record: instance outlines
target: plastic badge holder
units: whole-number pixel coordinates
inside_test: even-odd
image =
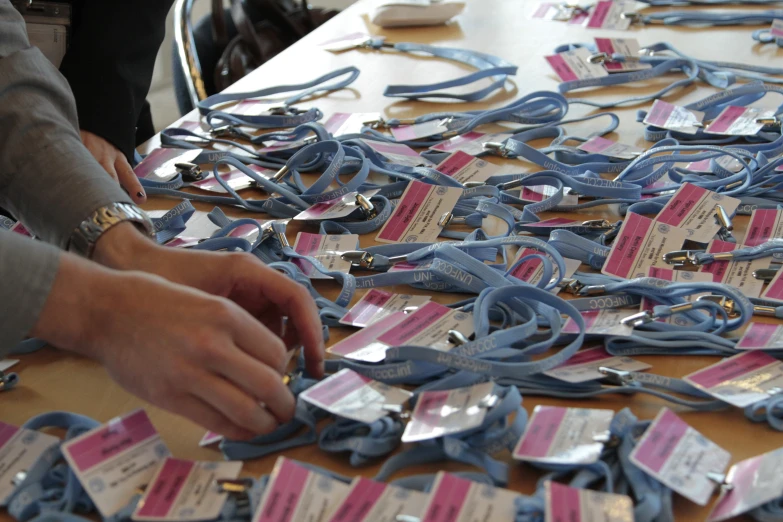
[[[442,2],[425,0],[392,0],[377,7],[373,13],[371,20],[373,24],[383,27],[426,26],[441,25],[446,24],[449,20],[462,12],[465,6],[464,2],[458,2],[446,1]]]

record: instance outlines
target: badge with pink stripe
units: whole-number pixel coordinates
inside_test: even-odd
[[[772,23],[770,30],[771,37],[779,38],[783,38],[783,19],[775,19]]]
[[[613,410],[606,410],[544,406],[538,405],[534,410],[525,432],[513,452],[513,457],[518,460],[551,464],[590,464],[598,460],[606,442],[610,440],[609,428],[614,414]]]
[[[349,490],[349,486],[328,476],[314,472],[298,463],[280,456],[276,462],[268,483],[252,520],[254,522],[307,522],[312,521],[323,522],[327,513],[340,504]]]
[[[369,424],[388,415],[392,407],[400,407],[408,401],[412,394],[406,390],[386,385],[368,378],[350,369],[343,369],[320,382],[300,394],[302,400],[319,407],[335,415]]]
[[[595,136],[579,146],[578,149],[590,153],[599,154],[618,159],[628,160],[633,159],[638,156],[643,152],[640,148],[620,143],[599,136]]]
[[[615,0],[604,0],[596,3],[593,7],[586,25],[587,28],[617,30],[623,31],[629,28],[631,21],[629,18],[623,18],[622,14],[627,11],[632,10],[634,2],[627,2]]]
[[[645,117],[643,122],[644,124],[688,134],[696,134],[703,126],[702,122],[705,116],[704,112],[688,109],[660,100],[655,100],[652,107]]]
[[[605,53],[610,56],[617,53],[625,56],[625,61],[621,62],[617,61],[605,61],[603,64],[609,73],[628,72],[649,69],[653,66],[648,63],[641,62],[639,58],[641,48],[637,40],[632,38],[595,38],[597,51],[600,53]]]
[[[357,200],[358,192],[351,192],[338,198],[318,202],[294,217],[293,220],[325,220],[346,217],[361,208]],[[380,191],[377,189],[363,191],[362,194],[366,199],[369,199]]]
[[[439,223],[444,216],[452,211],[463,193],[463,189],[455,187],[436,186],[418,181],[411,181],[406,188],[389,219],[385,223],[375,238],[378,242],[389,243],[435,242],[443,227]]]
[[[515,503],[519,493],[485,484],[481,484],[440,471],[437,475],[426,507],[421,522],[462,522],[515,520],[517,511]]]
[[[14,482],[17,474],[29,470],[43,453],[59,443],[60,439],[54,436],[36,431],[21,428],[0,421],[0,506],[4,506],[15,487]]]
[[[746,229],[746,233],[742,247],[758,246],[766,242],[773,238],[783,237],[783,211],[774,209],[757,209],[752,212],[749,224]]]
[[[773,278],[761,294],[761,298],[766,300],[779,302],[779,303],[783,304],[783,278],[780,276],[783,274],[783,270],[778,270]],[[765,262],[769,262],[768,258]]]
[[[447,120],[440,119],[436,119],[425,122],[417,123],[410,125],[402,125],[391,128],[391,132],[395,139],[399,141],[409,141],[432,136],[438,134],[442,134],[448,131]]]
[[[573,488],[554,481],[546,481],[545,486],[545,522],[634,522],[634,508],[632,499],[625,495],[605,493],[600,491]]]
[[[359,243],[359,236],[355,234],[346,234],[326,235],[301,232],[296,237],[294,249],[297,253],[315,258],[329,271],[348,273],[352,264],[341,256],[342,252],[357,250]],[[331,279],[331,277],[317,271],[312,263],[303,259],[295,259],[291,261],[300,268],[305,275],[312,279]]]
[[[715,488],[715,483],[708,477],[713,474],[721,475],[726,468],[731,458],[731,454],[702,435],[667,408],[662,408],[630,455],[630,460],[644,471],[676,492],[702,506],[706,505]]]
[[[563,82],[597,78],[608,76],[608,73],[600,63],[591,63],[589,60],[591,53],[587,48],[578,48],[545,57],[550,66],[560,79]]]
[[[420,517],[428,496],[424,493],[374,481],[363,477],[357,477],[352,483],[349,491],[343,500],[335,509],[333,513],[325,522],[371,522],[400,520],[399,516],[411,517],[416,519]]]
[[[389,161],[396,164],[413,167],[422,166],[433,166],[432,162],[420,155],[413,149],[404,144],[392,143],[366,139],[360,140],[372,149],[383,156]]]
[[[350,359],[376,363],[384,360],[386,351],[391,346],[407,345],[426,346],[445,351],[454,347],[449,338],[449,331],[455,330],[467,338],[474,333],[472,313],[452,309],[431,301],[424,304],[412,313],[395,312],[357,332],[327,349],[329,353]]]
[[[780,471],[780,464],[783,457],[783,449],[778,449],[740,462],[731,467],[724,482],[730,487],[721,488],[721,495],[709,516],[708,522],[719,522],[745,513],[782,496],[783,496],[783,475]]]
[[[498,402],[498,397],[493,394],[494,383],[488,382],[473,386],[449,390],[425,391],[420,394],[410,420],[406,426],[402,438],[403,443],[415,442],[457,434],[478,427],[483,423],[488,410]]]
[[[462,183],[473,182],[486,182],[486,180],[495,175],[500,171],[500,167],[459,150],[450,155],[442,162],[434,168],[440,172]]]
[[[756,323],[755,322],[750,324],[737,344],[736,348],[742,350],[775,349],[783,349],[783,326],[774,324]]]
[[[629,309],[625,309],[605,308],[600,310],[589,310],[580,312],[586,327],[585,333],[596,335],[629,336],[633,330],[632,326],[622,323],[623,320],[639,312],[637,310]],[[580,327],[569,317],[562,329],[562,333],[569,334],[580,334]]]
[[[216,479],[237,479],[242,467],[242,462],[200,462],[170,458],[166,458],[149,484],[132,517],[136,521],[148,521],[152,522],[177,521],[187,522],[218,519],[227,498],[227,493],[217,488]]]
[[[479,132],[472,131],[442,142],[429,148],[441,152],[451,152],[460,151],[474,156],[485,152],[484,144],[490,142],[503,142],[513,134],[509,133],[491,133],[487,134]]]
[[[721,206],[728,216],[733,215],[739,205],[740,200],[711,191],[690,183],[684,183],[670,199],[656,217],[656,222],[687,230],[689,240],[705,243],[709,243],[721,228],[721,224],[716,218],[717,207]]]
[[[614,356],[608,353],[602,345],[598,347],[585,349],[578,352],[564,363],[556,368],[543,372],[544,374],[567,382],[578,383],[601,379],[605,377],[598,369],[602,367],[608,367],[620,371],[627,371],[631,372],[648,370],[651,365],[623,356]]]
[[[253,187],[255,182],[249,177],[238,169],[234,168],[232,170],[220,174],[220,178],[231,188],[235,190],[241,190]],[[228,193],[226,190],[215,177],[211,172],[210,175],[202,180],[194,182],[190,185],[205,191],[219,193]],[[247,167],[263,178],[270,178],[276,173],[273,170],[255,165],[249,164]]]
[[[726,359],[684,377],[686,381],[703,390],[715,397],[737,407],[742,408],[751,405],[783,390],[783,363],[770,355],[761,351],[755,350],[745,352]]]
[[[663,260],[663,254],[681,249],[683,244],[689,238],[686,230],[663,223],[658,223],[646,217],[633,213],[628,213],[601,271],[604,274],[629,279],[637,277],[646,277],[648,270],[651,266],[666,268],[670,268]]]
[[[764,123],[759,123],[757,119],[774,119],[774,111],[753,107],[727,106],[707,127],[704,132],[710,134],[738,136],[755,136],[764,127]]]
[[[192,149],[188,150],[173,148],[158,148],[149,153],[134,169],[136,176],[142,179],[164,182],[170,181],[177,176],[178,172],[175,165],[184,162],[192,162],[202,153],[202,149]]]
[[[381,320],[397,312],[413,313],[430,300],[430,296],[422,296],[406,294],[395,294],[377,289],[371,289],[349,310],[347,314],[340,319],[340,324],[362,328]]]
[[[104,517],[113,515],[127,504],[140,486],[148,484],[160,464],[170,453],[144,410],[137,410],[129,414],[111,420],[107,423],[63,444],[62,449],[65,458],[90,497]]]

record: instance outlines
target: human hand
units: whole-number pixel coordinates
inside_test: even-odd
[[[142,236],[135,227],[127,222],[111,228],[102,236],[96,245],[92,260],[109,267],[122,270],[138,270],[159,275],[170,281],[195,288],[214,295],[226,298],[236,303],[282,340],[288,350],[303,345],[307,371],[316,378],[324,374],[324,345],[321,323],[315,302],[303,286],[267,266],[252,255],[243,253],[223,253],[162,247]]]
[[[278,337],[239,306],[229,300],[169,282],[161,278],[147,274],[109,270],[69,254],[63,254],[53,288],[31,334],[61,348],[83,354],[101,362],[114,380],[128,391],[153,404],[190,419],[208,429],[234,439],[245,439],[272,431],[292,418],[295,410],[295,398],[281,380],[287,361],[285,345]]]
[[[81,130],[80,132],[82,141],[84,145],[112,178],[116,181],[125,189],[136,204],[141,204],[146,202],[146,195],[137,176],[134,173],[124,154],[112,144],[101,137],[88,131]]]

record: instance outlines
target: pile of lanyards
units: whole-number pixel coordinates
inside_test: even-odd
[[[375,481],[356,479],[280,458],[272,475],[256,480],[218,477],[219,520],[306,520],[273,514],[272,498],[288,474],[315,480],[332,493],[331,517],[311,520],[382,520],[348,509],[367,495],[386,495],[400,502],[399,521],[474,520],[437,517],[450,490],[496,499],[494,521],[595,520],[568,517],[569,501],[601,511],[610,521],[673,521],[672,492],[705,506],[717,488],[721,492],[710,521],[746,513],[760,521],[783,520],[782,449],[743,461],[725,474],[730,455],[664,408],[654,420],[638,420],[630,412],[537,406],[529,417],[522,397],[598,398],[604,395],[648,394],[676,405],[706,411],[743,407],[747,419],[783,431],[783,325],[750,323],[754,315],[783,318],[783,208],[783,140],[780,107],[768,101],[783,92],[783,68],[716,61],[689,56],[664,42],[641,48],[631,40],[599,39],[557,47],[547,59],[562,81],[557,92],[531,92],[497,109],[432,113],[407,121],[366,114],[336,114],[325,122],[319,108],[298,108],[299,101],[348,87],[360,73],[352,66],[305,83],[209,97],[197,106],[202,119],[162,131],[161,145],[135,168],[148,194],[182,199],[180,204],[155,219],[158,242],[186,248],[249,252],[309,289],[319,308],[327,341],[330,327],[350,326],[354,334],[330,346],[326,380],[317,382],[299,368],[285,378],[298,400],[295,419],[273,433],[242,442],[210,435],[230,461],[251,459],[314,443],[323,451],[346,455],[354,467],[386,459]],[[83,416],[58,412],[33,417],[16,434],[36,441],[44,427],[67,430],[0,492],[0,499],[16,520],[74,520],[97,509],[105,520],[157,520],[149,512],[158,483],[146,485],[112,508],[95,499],[104,484],[87,483],[75,448],[81,440],[108,428]],[[503,87],[518,68],[504,59],[476,51],[352,36],[336,44],[343,50],[432,56],[473,66],[475,73],[431,85],[389,85],[385,95],[410,99],[476,101]],[[704,26],[773,24],[752,34],[757,42],[783,44],[783,10],[760,10],[756,0],[752,10],[667,12],[648,15],[623,11],[619,18],[630,23]],[[639,106],[638,120],[653,147],[645,151],[603,138],[617,128],[620,119],[607,110],[577,120],[566,117],[573,104],[599,108]],[[653,374],[632,355],[715,355],[715,363],[682,379]],[[504,451],[547,472],[532,497],[507,491],[509,465],[495,457]],[[606,102],[589,99],[600,87],[632,84],[665,75],[674,80],[656,94]],[[405,466],[448,460],[479,468],[480,473],[412,477],[384,483]],[[560,21],[624,8],[622,2],[599,2],[590,8],[545,3],[536,15]],[[381,288],[401,285],[427,291],[459,294],[461,299],[445,307],[421,295],[394,294]],[[700,82],[718,89],[717,93],[682,107],[675,102],[683,88]],[[249,217],[231,220],[218,208],[205,216],[195,212],[190,200],[244,209]],[[621,221],[581,220],[580,211],[604,206],[616,212]],[[567,134],[568,124],[597,120],[604,126],[585,136]],[[732,232],[734,215],[750,215],[747,237],[739,242]],[[312,228],[290,245],[285,227],[293,218]],[[341,287],[334,301],[320,294],[312,281],[328,279]],[[649,5],[721,5],[728,1],[650,1]],[[359,249],[359,235],[372,234],[380,245]],[[686,472],[676,467],[699,450],[700,459]],[[266,199],[251,199],[240,193],[249,188],[266,192]],[[540,166],[540,172],[526,173],[517,159]],[[572,219],[541,217],[549,211],[574,214]],[[155,457],[173,466],[161,442]],[[5,373],[4,389],[13,388],[18,376]],[[503,132],[484,133],[487,124],[504,124]],[[490,155],[507,159],[501,167],[484,159]],[[543,138],[551,144],[538,150],[529,143]],[[479,82],[476,91],[451,90]]]

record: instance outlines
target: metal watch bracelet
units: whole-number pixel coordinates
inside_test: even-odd
[[[101,235],[114,226],[122,222],[130,222],[135,224],[142,232],[151,237],[154,235],[154,224],[148,215],[141,209],[134,204],[118,202],[106,205],[96,210],[75,229],[70,238],[68,250],[81,256],[89,258],[92,254],[96,244]]]

